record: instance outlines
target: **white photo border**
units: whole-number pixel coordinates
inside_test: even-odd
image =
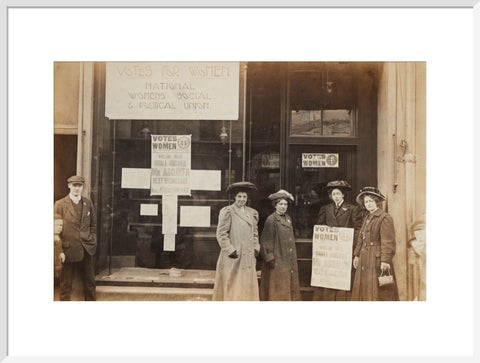
[[[15,214],[8,215],[12,207],[20,196],[11,194],[12,180],[7,184],[12,165],[8,165],[7,158],[12,158],[11,151],[15,145],[7,133],[11,131],[10,118],[14,110],[7,108],[8,96],[9,68],[12,64],[7,62],[10,47],[15,46],[14,42],[8,43],[7,39],[9,35],[8,10],[15,7],[18,12],[18,6],[2,2],[1,18],[5,20],[2,32],[2,44],[5,54],[1,61],[3,86],[1,90],[0,105],[5,122],[1,124],[0,134],[5,147],[0,154],[2,157],[0,161],[5,177],[0,179],[0,189],[4,198],[0,198],[8,202],[2,203],[1,212],[0,228],[5,237],[0,243],[0,266],[6,266],[0,270],[0,321],[9,321],[8,307],[16,302],[9,300],[8,292],[9,288],[8,281],[15,278],[9,274],[12,267],[9,263],[9,244],[13,240],[15,233],[9,228],[11,219],[19,217]],[[379,1],[346,1],[340,2],[324,1],[310,2],[281,2],[282,6],[295,8],[308,7],[322,7],[366,8],[373,9],[381,7],[404,8],[450,8],[454,11],[459,8],[472,9],[474,32],[474,41],[472,45],[474,61],[474,87],[473,100],[480,100],[480,7],[478,1],[424,1],[414,2],[398,1],[384,2],[386,5]],[[127,361],[157,361],[160,357],[164,360],[179,361],[226,361],[226,357],[213,357],[202,356],[192,357],[173,356],[147,357],[143,356],[135,357],[124,356],[120,357],[98,355],[94,357],[83,356],[79,355],[66,357],[38,356],[28,356],[28,349],[21,355],[9,355],[9,328],[8,324],[0,324],[0,361],[5,358],[9,361],[53,361],[57,360],[62,362],[71,361],[92,360],[101,362],[112,361],[118,362]],[[478,342],[480,337],[479,311],[480,271],[478,262],[480,257],[480,248],[478,243],[473,243],[473,317],[474,328],[471,338],[473,342]],[[406,357],[391,356],[379,357],[354,356],[342,357],[325,357],[320,354],[316,358],[310,357],[295,357],[294,361],[301,361],[318,360],[318,357],[338,361],[372,361],[399,360]],[[473,142],[473,186],[480,185],[480,143]],[[465,198],[469,199],[471,194],[473,197],[473,221],[480,221],[480,193],[478,188],[472,187],[472,191],[467,189]],[[45,1],[41,2],[31,1],[31,5],[26,2],[22,2],[22,8],[28,9],[37,8],[38,10],[65,7],[54,1]],[[480,106],[478,102],[473,102],[474,107],[473,114],[473,140],[480,140]],[[89,2],[78,1],[74,4],[70,3],[69,7],[96,8],[102,7],[109,10],[118,6],[111,6],[107,1]],[[151,2],[127,2],[122,2],[122,6],[135,8],[148,7],[158,7],[157,3]],[[198,2],[186,1],[182,2],[163,2],[162,6],[168,7],[183,6],[187,8],[198,6]],[[462,357],[466,360],[477,361],[480,355],[478,343],[474,345],[473,354]],[[234,348],[228,358],[229,361],[243,360],[247,358],[240,355]],[[480,224],[476,223],[472,225],[474,241],[480,240]],[[293,361],[293,357],[269,357],[262,359],[280,361]],[[225,8],[224,4],[204,1],[201,5],[214,8],[218,6]],[[51,185],[41,185],[51,201]],[[455,174],[446,178],[444,183],[449,186],[456,178]],[[229,3],[228,7],[242,7],[246,3]],[[432,360],[434,356],[416,357],[421,360]],[[255,335],[262,330],[261,325],[255,325]],[[450,361],[456,361],[459,357],[454,356],[443,359]],[[257,2],[251,5],[256,7],[263,4]],[[22,186],[28,186],[28,181],[22,182]],[[30,31],[35,31],[35,28],[25,27]],[[24,342],[27,348],[30,342],[28,340]],[[470,97],[469,92],[465,91],[466,97]],[[34,211],[42,213],[42,208]],[[212,336],[212,344],[215,345],[215,340]],[[267,7],[270,5],[264,2],[263,6]],[[87,62],[88,58],[78,60]],[[427,115],[428,123],[432,120]],[[39,145],[32,141],[34,147]],[[429,70],[427,63],[427,79]],[[399,341],[399,345],[407,342]],[[188,307],[183,302],[179,304]],[[98,306],[105,305],[99,302]],[[34,54],[31,60],[35,60]],[[257,335],[253,339],[259,339]],[[435,361],[440,359],[436,356]],[[27,214],[23,218],[28,218]],[[91,53],[88,57],[92,57]]]

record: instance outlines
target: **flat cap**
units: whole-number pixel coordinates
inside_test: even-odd
[[[76,175],[74,176],[72,176],[67,179],[67,183],[82,184],[86,183],[85,182],[84,178],[82,176]]]

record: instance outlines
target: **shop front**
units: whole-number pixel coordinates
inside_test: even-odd
[[[377,113],[386,107],[378,104],[386,67],[385,63],[329,62],[243,62],[237,63],[177,63],[135,63],[126,68],[124,63],[90,63],[91,135],[80,134],[79,142],[88,137],[91,143],[91,156],[84,160],[84,169],[90,170],[91,195],[98,209],[98,227],[97,273],[109,273],[123,267],[160,269],[215,270],[219,249],[215,234],[220,209],[230,203],[225,193],[226,187],[233,182],[245,180],[255,184],[258,189],[249,202],[260,214],[259,230],[262,230],[264,220],[274,209],[266,197],[281,188],[288,190],[296,198],[289,211],[293,221],[302,289],[307,300],[311,274],[312,234],[319,208],[329,200],[323,188],[331,180],[347,180],[354,190],[346,195],[347,201],[353,203],[360,188],[369,185],[378,185],[378,121]],[[168,141],[185,138],[188,158],[168,149]],[[113,99],[122,92],[126,95],[125,102]],[[162,156],[170,152],[172,160],[162,161]],[[215,89],[216,78],[226,81]],[[174,190],[185,182],[183,191]],[[173,94],[176,99],[169,100],[168,91]],[[197,83],[200,74],[205,83]],[[178,167],[161,169],[166,165]]]

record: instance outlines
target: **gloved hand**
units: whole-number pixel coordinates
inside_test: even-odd
[[[233,259],[235,259],[239,257],[236,250],[230,254],[229,257]]]
[[[267,266],[271,269],[274,269],[275,267],[275,259],[271,260],[267,262]]]
[[[381,266],[380,267],[382,271],[385,271],[390,270],[390,264],[389,264],[385,262],[381,262]]]

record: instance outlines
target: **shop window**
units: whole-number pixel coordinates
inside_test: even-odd
[[[192,239],[201,235],[203,239],[215,241],[215,230],[220,209],[229,203],[225,191],[226,185],[242,179],[243,156],[242,129],[244,124],[240,121],[206,120],[115,120],[115,133],[112,142],[115,151],[112,155],[114,195],[112,208],[113,230],[112,256],[136,256],[135,266],[164,268],[174,266],[185,267],[210,268],[212,263],[198,260],[202,255],[194,256],[188,261],[177,265],[153,259],[153,255],[162,256],[162,207],[163,199],[161,195],[152,195],[149,189],[122,188],[122,168],[129,168],[151,169],[151,135],[192,135],[191,158],[191,170],[220,170],[221,190],[216,191],[206,190],[191,190],[191,196],[179,194],[177,202],[177,213],[180,220],[180,206],[210,206],[210,226],[193,228],[178,226],[176,238],[176,249],[183,248],[187,242],[191,248]],[[141,206],[147,204],[156,204],[158,208],[158,215],[145,215],[140,213]],[[151,246],[139,257],[139,240]],[[105,179],[104,186],[111,184],[111,180]],[[113,177],[105,174],[106,178]]]
[[[259,212],[259,231],[262,231],[265,219],[274,211],[271,201],[266,197],[280,189],[281,176],[280,171],[281,116],[282,74],[284,69],[281,63],[262,63],[249,64],[249,105],[248,109],[249,119],[247,163],[247,179],[257,186],[258,192],[252,195],[251,206]]]
[[[320,136],[343,137],[354,136],[354,122],[352,109],[328,109],[324,110],[292,110],[291,115],[290,137],[299,137],[312,136],[316,137]]]
[[[290,121],[289,132],[290,137],[349,137],[356,136],[356,96],[355,92],[357,85],[351,73],[342,65],[326,63],[320,63],[313,65],[304,65],[310,69],[292,71],[289,76]]]

